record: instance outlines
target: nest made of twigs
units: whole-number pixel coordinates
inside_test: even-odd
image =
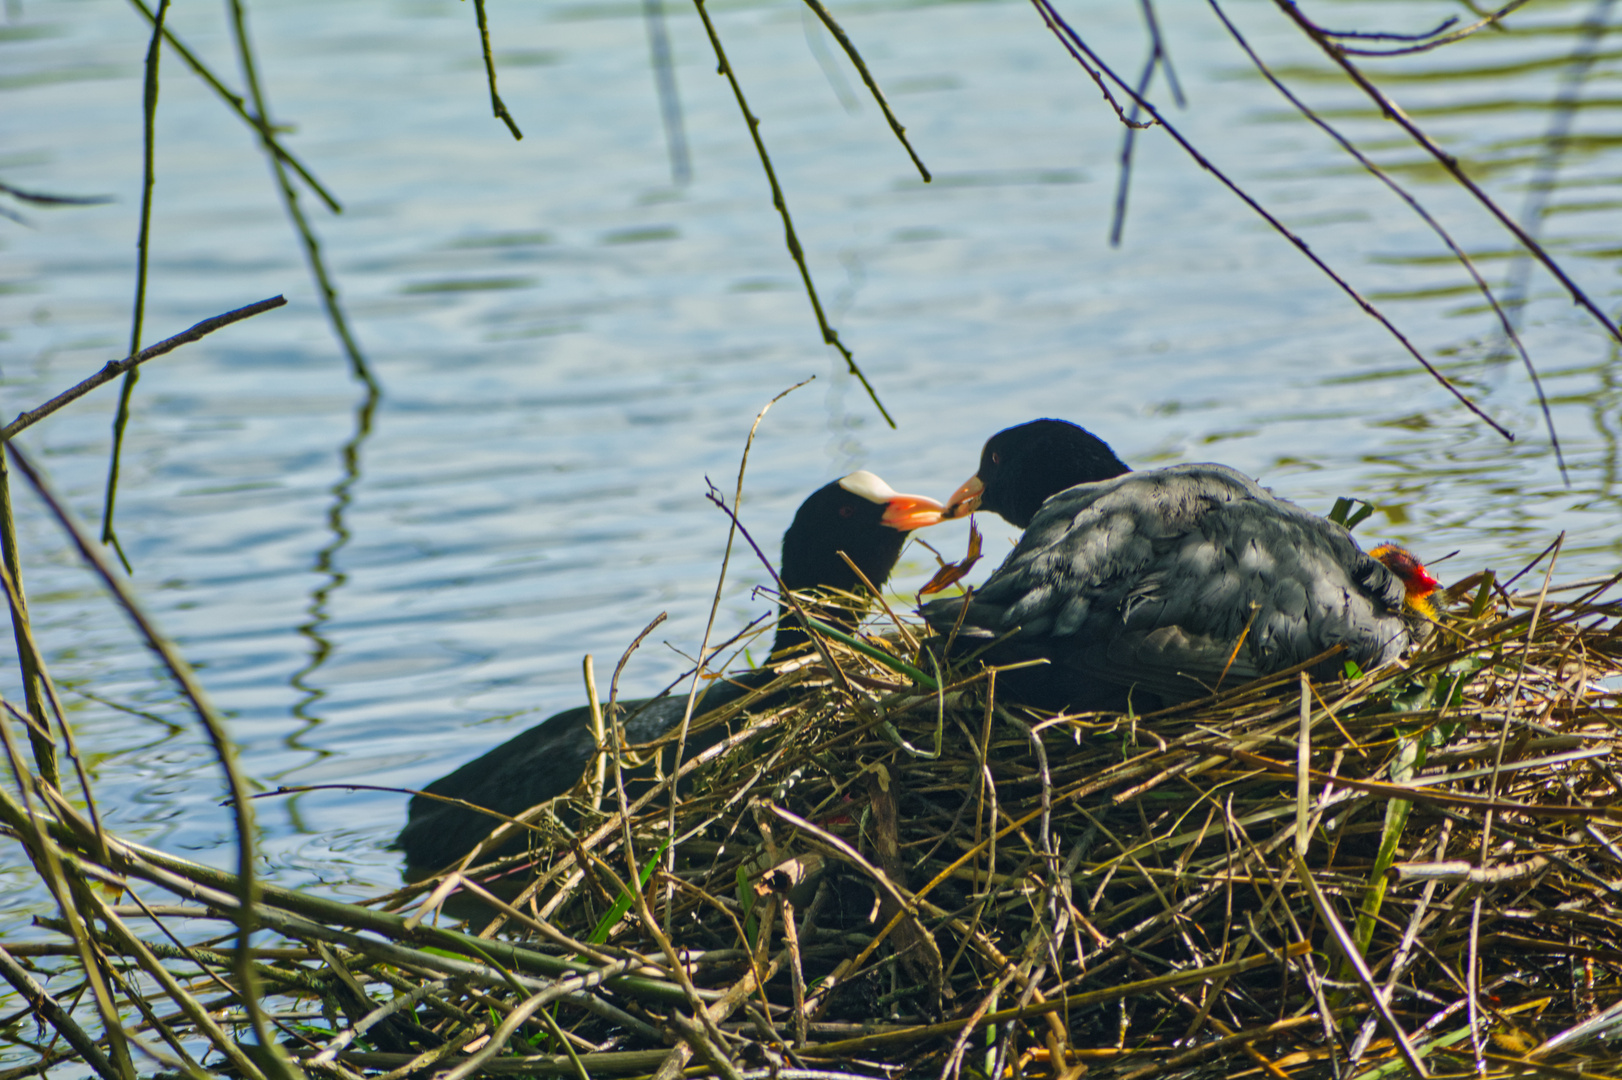
[[[266,888],[260,922],[289,940],[259,965],[277,1007],[325,1019],[288,1026],[287,1051],[307,1068],[353,1074],[737,1074],[754,1069],[894,1075],[1382,1075],[1393,1070],[1616,1073],[1609,1045],[1622,1002],[1622,748],[1622,605],[1603,584],[1513,596],[1475,578],[1454,589],[1453,612],[1407,664],[1323,684],[1294,672],[1151,715],[1044,716],[999,702],[986,672],[934,671],[910,632],[868,638],[860,650],[833,639],[798,673],[801,695],[758,716],[663,781],[629,758],[537,814],[528,854],[386,897],[410,918]],[[69,856],[107,876],[199,879],[200,868],[120,845],[103,860],[67,819],[56,832]],[[188,905],[154,915],[229,915],[228,876],[213,872]],[[473,907],[477,938],[429,926],[449,900]],[[232,979],[225,957],[198,953],[186,961]],[[194,1040],[208,1038],[194,1020],[170,1018]]]

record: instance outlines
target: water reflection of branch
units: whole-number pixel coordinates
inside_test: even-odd
[[[116,200],[111,196],[64,196],[24,190],[5,183],[0,183],[0,191],[18,200],[45,206],[84,206],[108,204]]]
[[[361,475],[362,450],[371,433],[374,414],[381,395],[375,386],[369,386],[356,412],[354,433],[341,450],[343,476],[331,489],[332,500],[327,513],[327,524],[332,538],[317,554],[313,570],[325,579],[311,592],[305,621],[295,629],[310,642],[309,657],[305,665],[290,677],[289,684],[301,695],[291,712],[303,725],[286,737],[285,744],[289,749],[313,754],[317,760],[330,756],[332,751],[301,744],[302,737],[325,721],[311,710],[328,692],[310,683],[311,678],[332,657],[333,645],[321,630],[330,619],[329,604],[333,594],[347,582],[347,575],[336,567],[338,554],[352,539],[344,517],[353,497],[353,489]],[[296,829],[301,829],[294,797],[288,801],[288,811]],[[277,781],[307,764],[302,763],[267,778]]]
[[[1581,36],[1563,72],[1541,154],[1528,185],[1527,195],[1520,217],[1521,226],[1534,237],[1540,234],[1549,197],[1555,189],[1555,178],[1569,143],[1570,133],[1582,86],[1595,60],[1598,43],[1606,31],[1613,0],[1597,0],[1594,10],[1581,26]],[[1507,272],[1506,303],[1517,326],[1526,298],[1532,261],[1525,250],[1517,250]]]
[[[1542,246],[1465,173],[1458,160],[1435,142],[1416,124],[1347,57],[1347,52],[1288,0],[1274,0],[1280,8],[1379,108],[1383,117],[1395,123],[1445,170],[1458,184],[1464,188],[1556,278],[1579,306],[1583,307],[1614,338],[1622,342],[1622,332],[1576,282],[1572,280]]]
[[[103,707],[126,715],[156,723],[165,729],[165,736],[146,744],[138,744],[124,748],[121,753],[145,750],[166,744],[184,733],[187,729],[181,724],[153,711],[138,708],[132,705],[120,702],[93,692],[80,685],[70,682],[61,682],[63,689]]]
[[[1618,347],[1612,344],[1607,362],[1601,365],[1598,390],[1589,397],[1595,427],[1607,452],[1601,463],[1599,479],[1595,489],[1598,496],[1614,503],[1617,499],[1618,474],[1622,467],[1622,453],[1619,449],[1618,432],[1611,426],[1612,418],[1622,414],[1622,384],[1622,366],[1619,362]]]
[[[1518,334],[1513,318],[1506,309],[1515,310],[1516,300],[1510,299],[1502,306],[1473,262],[1446,230],[1415,197],[1382,170],[1347,138],[1321,117],[1278,78],[1252,48],[1235,24],[1231,22],[1217,0],[1209,0],[1211,7],[1229,33],[1262,75],[1301,115],[1313,122],[1371,174],[1408,205],[1442,241],[1467,272],[1498,319],[1501,331],[1519,354],[1535,389],[1561,474],[1569,480],[1555,427],[1537,371]]]
[[[1381,324],[1428,373],[1474,415],[1505,438],[1513,441],[1514,435],[1492,418],[1451,383],[1384,314],[1339,275],[1300,238],[1222,171],[1167,120],[1151,102],[1135,94],[1132,88],[1103,61],[1057,11],[1049,0],[1032,0],[1045,23],[1075,60],[1098,83],[1104,74],[1126,93],[1191,157],[1290,242],[1371,317]]]
[[[846,113],[854,115],[860,109],[860,100],[850,86],[823,38],[825,30],[808,7],[802,7],[800,11],[802,29],[808,48],[820,66],[830,86]]]
[[[1169,90],[1178,108],[1186,107],[1186,102],[1169,56],[1151,0],[1141,0],[1145,24],[1150,36],[1151,48],[1138,84],[1134,101],[1128,114],[1123,137],[1115,205],[1110,232],[1110,246],[1119,247],[1123,231],[1139,111],[1137,100],[1146,96],[1154,74],[1159,67],[1164,67]]]
[[[649,41],[650,59],[653,69],[671,169],[672,181],[676,186],[685,186],[691,179],[691,165],[665,15],[662,0],[643,0],[644,22]]]
[[[114,201],[113,196],[61,196],[23,190],[4,183],[0,183],[0,194],[4,194],[23,202],[44,206],[86,206],[106,204]],[[0,216],[30,228],[34,227],[28,218],[5,207],[0,205]]]

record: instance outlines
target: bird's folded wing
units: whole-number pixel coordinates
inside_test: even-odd
[[[1010,634],[1009,644],[1039,649],[1051,661],[1088,678],[1119,685],[1139,685],[1170,696],[1187,697],[1301,663],[1340,643],[1359,662],[1387,659],[1401,648],[1401,583],[1355,546],[1343,529],[1275,497],[1240,473],[1222,466],[1195,465],[1138,473],[1069,489],[1048,500],[1008,559],[970,600],[960,623],[961,597],[925,605],[925,618],[938,631],[957,625],[966,645]]]

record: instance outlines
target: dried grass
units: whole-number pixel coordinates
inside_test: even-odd
[[[686,765],[673,814],[667,781],[625,808],[626,777],[610,766],[602,808],[564,799],[538,816],[531,855],[419,885],[361,907],[262,885],[254,913],[281,941],[254,956],[262,1006],[298,1069],[344,1076],[747,1074],[752,1071],[940,1076],[1383,1075],[1410,1071],[1616,1075],[1608,1039],[1622,1020],[1621,620],[1614,580],[1513,595],[1478,577],[1457,587],[1445,627],[1407,664],[1324,686],[1292,673],[1156,715],[1045,717],[997,704],[984,674],[948,673],[938,693],[871,655],[835,641],[799,675],[807,692]],[[200,940],[196,919],[229,920],[238,909],[236,878],[106,837],[36,777],[30,809],[5,799],[6,818],[42,867],[57,863],[84,919],[61,943],[15,948],[0,964],[19,988],[29,955],[108,972],[133,1045],[178,1069],[274,1076],[281,1066],[231,1040],[244,1021],[232,951]],[[32,1012],[58,1032],[34,1069],[75,1057],[108,1077],[124,1072],[67,1007],[31,991]],[[449,910],[473,911],[476,934],[434,928]],[[931,671],[924,652],[898,659]],[[151,884],[180,900],[157,906]]]

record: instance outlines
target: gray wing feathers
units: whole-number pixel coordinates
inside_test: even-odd
[[[1104,681],[1136,683],[1188,697],[1197,686],[1230,685],[1307,660],[1340,643],[1347,657],[1369,667],[1395,657],[1408,641],[1401,621],[1402,587],[1391,573],[1359,550],[1346,531],[1283,500],[1229,467],[1208,464],[1171,467],[1074,487],[1047,500],[1008,559],[972,598],[961,635],[991,638],[1017,629],[1012,640],[1053,639],[1049,659]],[[925,615],[937,628],[953,624],[963,600],[927,604]]]

